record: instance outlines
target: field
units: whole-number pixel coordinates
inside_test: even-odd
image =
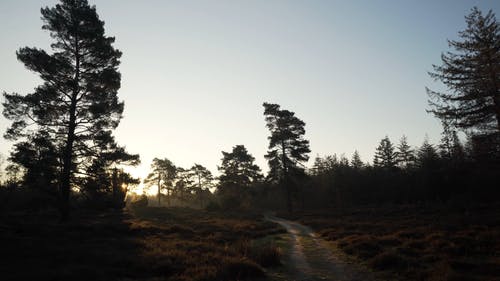
[[[288,280],[297,276],[297,263],[289,256],[295,251],[290,248],[293,243],[301,243],[300,248],[310,267],[318,272],[307,272],[308,276],[319,275],[320,271],[332,272],[324,257],[333,255],[341,258],[346,254],[349,263],[373,270],[383,280],[500,280],[500,205],[486,205],[463,209],[428,206],[368,207],[342,211],[330,210],[297,213],[287,218],[309,226],[328,242],[325,248],[317,248],[319,241],[314,241],[306,234],[282,235],[285,229],[265,220],[260,214],[229,212],[212,212],[181,208],[134,208],[123,211],[89,212],[76,212],[70,223],[58,223],[56,212],[0,214],[0,245],[3,261],[0,265],[3,280],[186,280]],[[306,231],[306,227],[295,224],[297,228]],[[325,273],[330,278],[338,277]]]
[[[332,210],[327,210],[299,214],[289,217],[311,227],[327,240],[347,254],[375,271],[381,272],[396,279],[411,280],[500,280],[500,205],[484,205],[465,209],[452,209],[441,206],[412,206],[363,208],[340,212]]]
[[[3,280],[242,280],[246,279],[257,280],[265,279],[265,267],[280,264],[280,251],[271,240],[259,238],[284,231],[272,223],[263,221],[261,216],[257,215],[224,214],[216,212],[205,212],[188,209],[140,208],[125,212],[113,211],[98,213],[76,213],[70,223],[59,224],[55,213],[35,214],[20,213],[1,214],[0,227],[0,244],[3,261],[0,265]]]

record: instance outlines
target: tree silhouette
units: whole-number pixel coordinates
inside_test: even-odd
[[[125,198],[130,186],[136,186],[140,184],[140,179],[132,177],[132,175],[126,172],[122,169],[114,168],[111,174],[112,198],[113,207],[121,208],[125,206]]]
[[[407,140],[407,136],[403,135],[400,140],[400,142],[397,147],[397,151],[396,154],[398,166],[403,169],[407,169],[412,167],[415,161],[415,153],[414,151],[408,143]]]
[[[364,165],[361,159],[358,151],[356,150],[355,150],[352,156],[351,162],[351,166],[356,169],[361,169]]]
[[[30,188],[42,191],[52,195],[57,194],[58,173],[58,169],[60,162],[54,146],[49,140],[46,133],[41,132],[31,136],[25,141],[19,142],[14,145],[14,149],[10,157],[10,161],[19,165],[24,169],[23,181],[24,185]]]
[[[214,187],[214,182],[213,184],[214,179],[212,173],[205,167],[199,164],[194,164],[190,169],[191,176],[193,181],[196,186],[195,193],[202,207],[204,204],[204,198],[207,191],[209,192],[210,188]]]
[[[151,167],[151,171],[148,175],[144,180],[145,187],[151,187],[156,185],[157,189],[158,206],[160,206],[161,200],[161,194],[162,190],[166,189],[169,197],[174,185],[174,181],[177,175],[177,168],[169,159],[165,158],[164,159],[154,158]]]
[[[472,130],[481,133],[498,133],[500,128],[500,27],[491,9],[485,16],[475,6],[466,18],[467,28],[459,33],[461,41],[448,40],[449,45],[453,48],[455,52],[447,52],[441,56],[442,66],[433,65],[434,71],[429,73],[431,77],[444,83],[449,88],[449,93],[438,92],[426,89],[430,98],[429,103],[431,107],[429,111],[447,123],[461,129]]]
[[[189,199],[189,196],[193,194],[196,190],[197,186],[195,185],[195,181],[192,175],[192,171],[189,169],[185,169],[181,167],[177,167],[176,172],[175,178],[175,182],[173,186],[173,195],[178,199],[185,202]]]
[[[114,207],[122,206],[124,196],[116,190],[122,188],[117,185],[126,184],[135,184],[138,180],[133,178],[118,167],[124,165],[137,166],[140,162],[139,155],[132,155],[127,153],[124,148],[113,146],[104,148],[90,164],[82,163],[82,166],[85,166],[85,173],[86,177],[81,178],[81,192],[85,193],[91,200],[98,200],[107,195],[112,195],[113,201],[112,203]],[[118,183],[119,180],[124,182]]]
[[[423,143],[417,152],[417,163],[420,168],[425,168],[431,170],[436,170],[439,160],[439,155],[437,150],[434,145],[430,144],[427,138],[428,137],[426,137]]]
[[[28,136],[31,130],[45,132],[56,149],[61,158],[60,187],[60,196],[62,220],[67,219],[69,215],[69,199],[71,187],[74,183],[75,174],[80,164],[98,156],[99,148],[115,142],[110,132],[118,126],[125,105],[118,100],[117,93],[121,78],[118,69],[121,53],[112,46],[115,38],[104,36],[104,22],[100,20],[94,6],[90,7],[86,0],[63,0],[53,8],[46,7],[41,9],[44,30],[48,30],[54,41],[51,46],[54,53],[50,54],[41,49],[25,47],[17,51],[17,57],[28,69],[37,73],[44,82],[31,93],[23,96],[16,93],[10,94],[4,93],[5,101],[3,115],[13,121],[5,136],[10,139],[18,139]]]
[[[217,167],[221,174],[219,177],[219,188],[222,189],[243,187],[247,187],[256,182],[262,179],[260,168],[254,164],[255,158],[250,154],[248,152],[244,145],[236,145],[231,152],[226,152],[222,151],[223,156],[221,166]]]
[[[199,164],[194,164],[190,169],[191,172],[195,182],[196,182],[198,189],[202,190],[203,189],[208,189],[212,187],[213,187],[213,176],[211,172],[205,167]]]
[[[387,169],[392,169],[396,167],[396,157],[397,155],[395,151],[394,152],[394,147],[388,136],[385,136],[380,142],[379,146],[376,149],[375,155],[374,158],[374,166],[377,167],[381,167]]]
[[[267,128],[269,129],[271,134],[268,138],[270,142],[267,153],[265,157],[268,161],[270,170],[268,175],[268,179],[273,182],[279,182],[284,185],[287,195],[287,207],[290,213],[292,210],[292,177],[304,174],[304,169],[303,162],[308,161],[310,152],[309,145],[309,141],[304,139],[305,131],[305,123],[294,115],[295,113],[287,110],[281,109],[278,104],[264,103],[264,114]]]

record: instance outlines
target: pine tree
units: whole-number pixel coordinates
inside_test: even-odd
[[[441,82],[449,88],[449,93],[437,92],[427,89],[430,99],[429,103],[431,107],[429,111],[447,123],[461,129],[473,130],[479,133],[499,133],[500,129],[500,26],[491,10],[485,15],[475,6],[466,18],[467,28],[459,33],[461,41],[449,40],[449,44],[456,52],[448,52],[442,55],[442,66],[433,65],[434,72],[429,73],[431,77]]]
[[[174,186],[174,182],[177,176],[177,167],[169,159],[165,158],[164,159],[154,158],[151,167],[151,171],[148,175],[144,180],[145,187],[151,187],[156,185],[157,189],[157,193],[158,207],[161,203],[161,195],[163,190],[167,190],[167,195],[170,201],[170,194]]]
[[[207,193],[210,193],[210,189],[214,187],[214,179],[212,173],[205,167],[199,164],[194,164],[189,171],[195,186],[195,193],[202,207],[204,204],[204,197]]]
[[[318,155],[317,155],[314,160],[314,162],[312,168],[311,167],[310,172],[311,174],[316,176],[321,174],[324,173],[325,169],[325,167],[323,159]]]
[[[387,169],[391,169],[396,167],[396,152],[394,151],[394,147],[388,136],[385,136],[380,142],[379,146],[376,149],[375,155],[374,158],[374,165],[375,167],[379,167]]]
[[[25,172],[23,176],[23,183],[26,187],[40,191],[50,195],[57,194],[58,172],[59,162],[58,155],[55,153],[56,149],[45,133],[38,133],[38,134],[31,136],[25,141],[16,143],[9,159],[12,162],[17,164],[22,167]]]
[[[437,150],[433,145],[429,143],[428,138],[426,137],[423,143],[417,152],[417,163],[420,168],[424,168],[432,170],[432,169],[436,169],[439,162],[439,155]]]
[[[397,162],[400,168],[407,169],[413,166],[413,165],[415,161],[415,153],[414,151],[408,143],[407,140],[407,136],[403,135],[397,147],[397,153],[396,151],[397,158]]]
[[[268,153],[264,156],[268,161],[270,170],[268,175],[268,179],[273,182],[279,182],[285,186],[287,194],[287,206],[289,211],[292,212],[291,192],[292,194],[292,178],[296,176],[304,174],[304,162],[308,161],[310,152],[308,140],[304,139],[305,131],[305,123],[294,115],[295,113],[287,110],[281,109],[278,104],[264,103],[264,114],[267,128],[270,130]]]
[[[205,189],[209,189],[213,187],[213,181],[214,179],[212,173],[205,167],[199,164],[195,164],[190,168],[191,176],[193,177],[193,181],[196,183],[197,187],[200,191]]]
[[[64,221],[69,217],[69,200],[71,187],[76,183],[75,178],[83,163],[91,163],[101,148],[115,142],[110,132],[117,127],[122,116],[124,104],[118,100],[117,92],[120,87],[120,74],[118,70],[121,53],[112,46],[115,39],[104,34],[104,22],[99,19],[95,7],[91,7],[86,0],[62,0],[54,7],[41,9],[44,30],[48,30],[54,41],[51,54],[41,49],[25,47],[17,51],[17,57],[28,69],[38,73],[44,82],[31,93],[23,96],[16,93],[9,94],[4,93],[4,117],[14,121],[4,137],[15,140],[30,136],[30,132],[36,131],[47,133],[50,141],[56,148],[61,159],[60,188],[61,215]]]
[[[173,186],[172,194],[181,201],[187,201],[192,194],[196,192],[197,186],[194,179],[192,175],[192,171],[189,169],[185,169],[181,167],[177,167],[176,171],[175,182]]]
[[[133,178],[118,167],[125,165],[130,166],[137,166],[140,162],[139,155],[132,155],[127,153],[124,148],[116,147],[106,147],[99,151],[97,156],[88,164],[84,170],[86,177],[81,178],[80,188],[80,192],[84,193],[89,200],[102,200],[106,201],[106,195],[114,195],[113,200],[116,206],[120,206],[122,205],[119,198],[117,198],[118,183],[117,183],[120,178],[127,177],[131,180],[131,184],[138,180]]]
[[[219,177],[219,189],[234,188],[247,187],[254,183],[259,181],[263,178],[259,167],[254,164],[255,159],[247,150],[243,145],[236,145],[231,152],[226,152],[222,151],[223,156],[221,165],[218,168],[221,174]]]
[[[356,150],[355,150],[352,157],[351,162],[351,166],[356,169],[361,169],[364,165],[361,159],[358,151]]]

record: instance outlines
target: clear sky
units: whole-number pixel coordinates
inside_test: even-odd
[[[441,129],[439,121],[425,112],[427,105],[425,86],[440,88],[427,74],[433,64],[439,64],[441,52],[448,50],[447,39],[454,39],[465,26],[464,17],[475,4],[484,11],[491,9],[498,14],[500,7],[499,0],[469,1],[464,0],[430,1],[282,1],[274,0],[236,1],[90,0],[104,21],[107,35],[116,37],[116,47],[123,52],[121,68],[122,86],[119,95],[125,102],[124,118],[115,133],[118,142],[132,153],[140,153],[143,164],[133,173],[137,176],[145,176],[153,157],[167,157],[178,165],[187,168],[197,162],[215,172],[222,156],[220,151],[229,151],[234,145],[244,144],[263,169],[268,170],[264,157],[268,144],[262,105],[264,101],[280,104],[306,122],[306,138],[311,141],[311,160],[318,154],[345,153],[349,158],[356,148],[365,162],[372,160],[374,150],[381,138],[387,135],[396,143],[404,133],[412,146],[420,145],[427,133],[431,142],[438,142]],[[48,49],[51,40],[47,32],[41,30],[40,7],[55,5],[56,0],[0,0],[0,91],[27,93],[40,83],[39,79],[16,60],[15,51],[24,45]],[[0,143],[0,153],[7,156],[12,144],[2,139]],[[9,123],[0,116],[0,131],[4,132]]]

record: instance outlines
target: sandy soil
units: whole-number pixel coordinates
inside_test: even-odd
[[[309,227],[297,223],[273,216],[267,214],[266,219],[282,226],[287,230],[289,238],[290,248],[284,259],[285,272],[281,273],[277,279],[300,281],[315,281],[324,280],[347,281],[364,280],[362,281],[376,280],[375,275],[363,267],[357,264],[350,262],[346,259],[336,254],[331,245],[317,236]]]

